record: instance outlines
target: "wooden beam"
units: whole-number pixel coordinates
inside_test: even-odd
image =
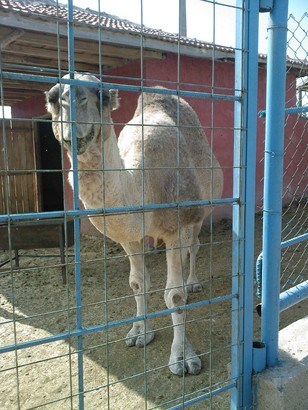
[[[3,86],[5,90],[33,90],[34,86],[33,83],[29,83],[24,81],[17,82],[15,81],[7,80],[3,82]],[[35,89],[38,90],[42,91],[46,90],[49,86],[49,84],[36,82],[35,85]]]
[[[32,32],[27,32],[23,37],[19,39],[18,44],[23,45],[37,45],[39,46],[57,49],[59,47],[67,52],[67,37],[63,36],[57,38],[57,36],[46,34],[40,34]],[[104,44],[104,34],[102,37],[101,51],[102,55],[115,57],[129,59],[140,59],[141,52],[140,51],[140,47],[123,47],[115,45]],[[99,40],[95,41],[89,41],[78,39],[76,37],[74,45],[77,52],[84,52],[88,53],[99,54]],[[144,58],[164,59],[163,52],[144,49],[143,52]]]
[[[2,26],[0,26],[0,41],[9,35],[14,31],[14,28]]]
[[[53,60],[57,63],[59,56],[57,50],[53,49],[41,48],[37,47],[14,44],[7,50],[5,50],[5,55],[10,55],[21,56],[22,59],[24,55],[25,56],[29,56],[40,59],[44,58]],[[79,53],[75,47],[74,55],[76,63],[88,63],[92,61],[98,64],[99,58],[98,54],[94,55],[85,52]],[[127,64],[128,60],[126,59],[102,55],[102,61],[104,65],[113,66],[119,66]],[[60,50],[60,61],[68,61],[68,55],[65,50]]]
[[[16,26],[27,31],[56,35],[60,34],[60,36],[67,37],[67,26],[66,21],[62,20],[57,23],[56,19],[52,19],[47,17],[31,15],[32,16],[25,16],[20,13],[8,12],[4,12],[0,10],[0,26],[11,27],[16,28]],[[122,47],[128,46],[131,47],[140,48],[140,34],[133,32],[121,32],[103,29],[104,43],[115,45],[117,44]],[[80,39],[94,42],[98,41],[98,26],[91,26],[83,24],[75,24],[74,29],[75,40]]]
[[[14,90],[10,90],[4,89],[3,96],[4,101],[5,103],[10,100],[13,99],[18,99],[22,100],[30,97],[42,95],[43,91],[41,90],[34,89],[30,90],[29,89],[25,89],[21,88]]]
[[[25,31],[16,29],[17,30],[14,30],[10,33],[1,39],[0,46],[1,51],[8,47],[11,43],[15,42],[17,39],[23,35]]]
[[[50,18],[31,16],[24,16],[20,14],[12,12],[0,12],[0,25],[8,27],[17,27],[27,30],[39,32],[43,32],[55,35],[59,32],[61,36],[67,37],[67,26],[65,20],[58,23]],[[117,45],[123,47],[136,48],[140,48],[140,33],[132,32],[124,32],[102,29],[104,44]],[[169,52],[178,54],[178,46],[177,42],[172,42],[166,41],[162,38],[153,38],[149,36],[144,36],[143,41],[144,48],[162,52]],[[98,26],[95,27],[83,24],[76,24],[74,27],[75,40],[80,39],[95,42],[98,40]],[[181,54],[193,57],[213,59],[213,52],[211,48],[200,48],[182,44],[181,47]],[[215,51],[215,59],[229,57],[232,53],[225,51]]]
[[[50,68],[58,69],[58,59],[45,58],[37,57],[29,55],[16,55],[7,53],[3,53],[2,58],[3,63],[28,65],[30,70],[32,66]],[[99,61],[92,62],[94,64],[81,62],[77,60],[75,62],[76,70],[80,71],[95,72],[99,72]],[[104,65],[105,61],[103,61],[103,68],[119,66],[125,64],[125,62],[117,60],[112,62],[108,61],[109,64]],[[68,61],[63,59],[61,62],[61,68],[66,70],[68,66]]]

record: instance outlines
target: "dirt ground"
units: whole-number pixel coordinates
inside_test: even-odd
[[[81,344],[76,337],[0,354],[0,410],[39,408],[48,409],[78,409],[78,349],[83,349],[85,409],[165,409],[181,403],[183,396],[188,400],[224,386],[230,382],[228,368],[231,358],[231,301],[224,301],[190,310],[187,316],[187,332],[202,361],[203,368],[200,374],[183,378],[171,375],[167,366],[173,332],[169,315],[156,317],[153,322],[156,333],[154,341],[145,348],[127,347],[123,339],[130,328],[127,324],[113,327],[107,332],[100,331],[86,334]],[[93,237],[81,237],[81,250],[82,310],[77,312],[75,305],[75,285],[72,249],[68,252],[67,286],[62,284],[60,258],[55,256],[56,250],[21,251],[20,269],[10,272],[10,265],[6,265],[7,271],[0,273],[0,347],[8,346],[75,330],[76,313],[81,313],[84,329],[90,327],[130,317],[135,315],[135,302],[128,284],[129,261],[119,245]],[[201,293],[189,295],[189,303],[231,294],[231,282],[232,230],[230,221],[222,221],[211,228],[204,227],[200,237],[202,245],[197,258],[197,271],[204,288]],[[166,268],[164,248],[147,252],[145,260],[152,279],[151,296],[147,306],[150,312],[165,309],[163,296],[166,277]],[[192,406],[193,409],[230,409],[229,391]],[[281,314],[281,328],[302,317],[308,313],[307,300]],[[261,215],[256,215],[256,257],[261,249]],[[255,334],[258,339],[260,332],[260,320],[255,313]],[[284,215],[286,220],[294,220],[296,206]],[[1,252],[0,264],[8,257],[8,253]],[[301,260],[299,264],[300,270],[307,261]]]

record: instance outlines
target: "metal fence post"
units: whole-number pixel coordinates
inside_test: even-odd
[[[279,304],[280,281],[281,233],[282,201],[283,167],[284,143],[285,92],[286,72],[286,51],[287,29],[288,0],[282,0],[275,3],[270,13],[268,31],[267,93],[266,111],[267,115],[265,135],[265,155],[264,188],[263,233],[263,268],[262,291],[262,339],[265,343],[267,348],[267,366],[274,366],[278,359]]]
[[[77,147],[76,122],[76,94],[74,84],[70,84],[70,113],[72,142],[72,157],[73,179],[73,205],[74,211],[79,211],[79,193],[78,170]],[[75,286],[76,308],[76,326],[77,330],[81,330],[83,326],[82,323],[82,302],[81,279],[80,254],[80,216],[74,218],[74,242],[75,264]],[[74,43],[74,17],[73,0],[68,0],[68,24],[67,28],[68,32],[68,55],[70,79],[74,79],[75,64]],[[84,410],[84,388],[83,355],[83,336],[79,335],[77,338],[78,354],[77,352],[78,362],[78,401],[80,410]]]
[[[237,390],[233,389],[231,399],[231,409],[251,408],[252,396],[251,382],[252,366],[253,326],[253,282],[254,260],[254,225],[255,203],[256,142],[257,136],[257,104],[258,82],[258,34],[259,12],[258,3],[252,0],[246,4],[245,9],[237,9],[237,26],[235,72],[235,94],[241,97],[241,101],[235,103],[234,163],[233,182],[233,196],[239,198],[239,202],[233,206],[233,264],[232,269],[233,275],[232,288],[234,293],[239,293],[239,298],[232,301],[232,378],[238,378],[239,382]]]

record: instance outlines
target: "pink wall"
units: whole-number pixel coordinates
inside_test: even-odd
[[[41,118],[47,115],[45,104],[45,96],[43,92],[40,97],[35,97],[24,100],[15,104],[12,108],[12,117],[19,118]],[[33,83],[33,88],[35,88],[35,83]]]
[[[210,93],[212,81],[214,85],[214,93],[220,93],[233,94],[234,74],[234,63],[215,62],[213,80],[212,75],[213,68],[211,61],[197,58],[181,57],[180,66],[180,73],[178,74],[178,63],[176,55],[169,54],[164,61],[150,60],[145,60],[143,69],[144,77],[144,86],[162,85],[171,88],[175,88],[178,76],[180,77],[182,90],[204,91]],[[223,197],[232,197],[233,137],[233,103],[226,101],[214,101],[209,99],[185,98],[198,114],[201,123],[205,128],[205,132],[209,141],[213,146],[214,153],[224,169],[224,177],[225,181]],[[133,115],[139,94],[132,92],[121,92],[122,108],[114,113],[113,118],[115,122],[127,122]],[[108,72],[111,75],[125,77],[140,76],[140,61]],[[232,212],[231,206],[216,208],[216,217],[230,217]],[[140,81],[128,81],[124,78],[117,82],[129,83],[140,86]],[[117,131],[122,128],[118,126]]]
[[[178,74],[178,61],[176,55],[168,54],[165,60],[144,60],[143,74],[145,86],[161,85],[174,89],[179,76],[182,90],[188,89],[198,91],[211,92],[213,84],[213,92],[234,95],[234,64],[230,62],[213,61],[182,56],[180,63],[180,70]],[[196,111],[205,130],[208,140],[212,144],[213,150],[223,169],[224,175],[224,186],[223,197],[232,197],[233,135],[233,103],[228,101],[191,98],[186,99]],[[303,151],[299,150],[295,153],[295,147],[303,136],[303,131],[307,135],[307,122],[304,118],[297,121],[297,116],[289,116],[285,131],[287,150],[285,163],[290,163],[285,175],[284,184],[288,189],[288,194],[285,198],[286,202],[296,190],[298,196],[304,188],[303,182],[293,177],[299,163],[304,170],[305,164],[300,161]],[[140,62],[134,62],[122,67],[109,71],[105,81],[140,86]],[[117,134],[123,125],[132,118],[135,109],[138,96],[136,92],[121,91],[119,94],[121,99],[121,106],[113,115],[114,123],[121,123],[115,126]],[[264,119],[258,119],[256,198],[256,211],[261,211],[263,163]],[[15,105],[12,111],[14,117],[37,117],[45,115],[45,105],[44,96],[40,99],[28,100]],[[258,111],[265,108],[266,69],[259,67],[259,88]],[[295,75],[289,73],[287,80],[287,99],[289,107],[295,105]],[[233,207],[229,206],[216,207],[215,218],[231,217]],[[67,197],[71,198],[70,186],[67,190]],[[292,134],[292,144],[287,143]],[[68,206],[72,201],[68,199]],[[291,164],[288,158],[292,158]]]

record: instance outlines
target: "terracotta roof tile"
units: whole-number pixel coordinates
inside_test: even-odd
[[[175,43],[205,50],[213,50],[228,54],[234,54],[234,49],[231,47],[220,46],[193,38],[181,37],[178,34],[166,32],[159,29],[155,29],[140,25],[103,12],[99,13],[89,9],[82,9],[78,7],[74,7],[74,21],[76,25],[80,24],[93,27],[98,26],[106,30],[120,33],[141,34],[145,37],[171,43]],[[68,14],[68,10],[66,6],[61,4],[54,0],[0,0],[0,11],[13,12],[17,12],[33,16],[44,17],[66,21]],[[288,65],[302,65],[306,68],[308,63],[305,61],[300,61],[289,58],[287,59]],[[267,56],[263,54],[259,54],[259,59],[266,61]]]
[[[75,24],[83,24],[91,26],[99,26],[107,30],[119,32],[125,32],[133,34],[138,34],[142,33],[145,37],[161,40],[168,42],[177,43],[180,41],[180,44],[206,49],[213,49],[213,45],[209,43],[195,39],[185,37],[181,37],[177,34],[165,32],[165,31],[151,28],[137,24],[103,12],[99,13],[95,11],[87,9],[81,9],[74,6],[74,20]],[[57,2],[52,0],[38,1],[40,0],[0,0],[0,10],[18,12],[29,15],[41,17],[46,17],[58,19],[63,21],[67,20],[68,11],[66,7],[60,4],[57,7]],[[233,48],[220,46],[215,45],[215,50],[230,53],[234,52]]]

